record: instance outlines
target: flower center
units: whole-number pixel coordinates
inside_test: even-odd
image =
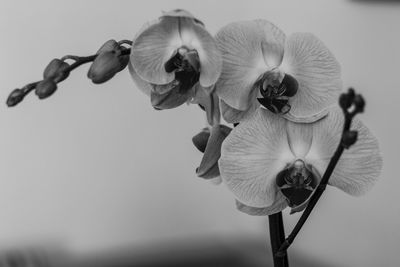
[[[282,193],[288,201],[290,207],[296,208],[303,205],[305,209],[305,205],[318,183],[319,174],[313,169],[311,165],[306,165],[303,160],[298,159],[294,163],[290,165],[282,171],[278,173],[276,180],[276,184]]]
[[[200,62],[199,57],[197,51],[193,50],[189,50],[184,47],[180,47],[176,52],[165,64],[164,66],[167,73],[175,72],[175,79],[172,83],[176,84],[176,86],[179,86],[179,92],[184,93],[190,89],[199,81],[200,71]]]
[[[298,88],[298,83],[296,79],[292,76],[288,74],[283,73],[278,69],[274,69],[263,74],[257,81],[254,86],[261,92],[262,98],[257,98],[260,104],[272,112],[278,114],[285,114],[290,111],[291,107],[288,103],[290,97],[294,96],[297,92]]]

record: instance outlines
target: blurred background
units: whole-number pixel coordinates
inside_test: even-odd
[[[381,179],[367,195],[356,199],[330,186],[289,251],[291,266],[399,266],[400,224],[399,190],[400,82],[400,1],[343,0],[285,1],[183,1],[94,1],[21,1],[1,0],[0,9],[0,214],[0,266],[20,266],[6,265],[4,258],[11,257],[14,262],[26,258],[33,262],[46,262],[52,266],[89,266],[153,266],[173,259],[177,266],[191,266],[188,261],[197,257],[194,266],[255,266],[271,266],[267,218],[249,216],[236,211],[233,196],[223,185],[217,187],[195,176],[195,170],[202,156],[191,143],[191,139],[204,125],[203,112],[196,106],[182,106],[177,109],[159,112],[153,109],[148,98],[135,87],[127,70],[104,85],[94,85],[86,78],[87,66],[75,70],[50,99],[39,101],[33,93],[15,108],[6,108],[5,101],[11,90],[40,79],[44,68],[51,59],[68,54],[91,55],[108,39],[131,39],[145,22],[158,17],[162,12],[177,8],[187,9],[204,22],[212,34],[228,23],[239,20],[262,18],[270,20],[288,34],[295,32],[313,32],[328,46],[341,64],[344,87],[353,86],[367,99],[366,112],[360,116],[380,142],[384,163]],[[299,216],[284,211],[286,233],[291,231]]]

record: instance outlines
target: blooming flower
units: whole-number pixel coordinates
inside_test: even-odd
[[[344,119],[342,112],[337,106],[332,106],[325,117],[313,123],[298,123],[287,120],[264,109],[259,109],[232,131],[223,143],[219,165],[222,179],[235,196],[239,210],[252,215],[269,215],[280,211],[289,206],[293,212],[302,210],[311,196],[339,143]],[[351,195],[360,195],[366,192],[378,178],[382,165],[382,161],[377,140],[363,124],[360,120],[354,117],[352,129],[358,131],[358,141],[343,153],[328,183]]]
[[[145,26],[143,30],[139,33],[133,42],[131,53],[129,69],[134,81],[141,90],[151,97],[151,104],[157,109],[165,109],[174,108],[196,97],[196,93],[200,91],[195,89],[196,85],[209,93],[214,89],[214,85],[219,77],[222,66],[222,59],[216,43],[214,39],[206,30],[203,23],[194,17],[189,12],[180,9],[165,13],[157,20]]]
[[[221,99],[222,114],[227,122],[238,122],[246,118],[261,105],[274,113],[280,113],[290,120],[300,122],[313,122],[326,115],[326,108],[334,103],[339,95],[342,85],[340,75],[340,67],[334,56],[317,37],[308,33],[294,33],[287,38],[281,30],[271,23],[265,20],[252,20],[232,23],[224,27],[217,33],[216,38],[223,57],[223,66],[221,75],[216,87],[217,93]]]

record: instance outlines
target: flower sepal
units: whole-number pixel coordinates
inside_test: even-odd
[[[230,127],[223,125],[218,124],[210,128],[205,128],[198,134],[192,138],[193,143],[198,149],[204,153],[204,154],[199,167],[195,170],[198,177],[206,179],[210,179],[218,177],[220,174],[219,170],[218,161],[221,155],[221,149],[222,143],[232,130]],[[204,148],[204,152],[202,151]]]
[[[219,103],[219,98],[213,88],[204,88],[199,84],[198,83],[195,87],[195,94],[192,100],[191,101],[192,104],[198,104],[206,113],[207,120],[209,125],[216,125],[220,123],[221,117],[221,113]]]

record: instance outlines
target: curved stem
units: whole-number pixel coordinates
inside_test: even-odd
[[[344,115],[344,123],[341,138],[337,148],[329,163],[321,180],[315,191],[311,197],[309,202],[305,210],[301,216],[299,220],[292,231],[283,243],[275,254],[278,257],[285,257],[287,253],[287,250],[294,240],[314,208],[323,193],[336,166],[344,150],[348,148],[356,142],[356,138],[352,141],[345,138],[346,135],[350,130],[352,120],[357,113],[363,112],[364,107],[365,103],[361,95],[354,96],[354,90],[350,88],[348,93],[341,96],[343,98],[348,98],[348,104],[343,104],[344,106],[341,105]]]

